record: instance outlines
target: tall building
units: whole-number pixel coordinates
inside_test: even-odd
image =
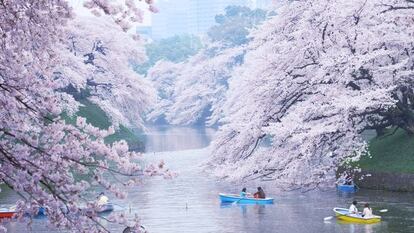
[[[152,33],[153,39],[159,39],[168,37],[179,34],[193,34],[197,35],[204,34],[211,26],[215,24],[215,16],[218,14],[223,13],[226,6],[235,5],[250,6],[251,0],[157,0],[156,5],[160,12],[152,15]]]
[[[276,0],[253,0],[252,5],[253,8],[257,8],[266,9],[270,8],[273,3]]]

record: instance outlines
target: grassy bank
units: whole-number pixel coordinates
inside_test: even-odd
[[[414,136],[409,136],[404,130],[398,129],[394,134],[390,135],[389,134],[384,136],[376,137],[370,140],[369,146],[369,150],[373,158],[364,157],[359,163],[360,167],[366,170],[382,172],[409,173],[414,173]]]
[[[86,99],[81,99],[83,100],[78,100],[85,106],[81,106],[76,114],[78,116],[86,118],[86,121],[96,127],[103,129],[107,129],[111,125],[111,121],[104,111],[97,105],[93,103]],[[127,141],[129,146],[131,150],[138,151],[143,151],[144,149],[143,139],[139,137],[130,130],[124,126],[120,125],[119,129],[116,130],[115,134],[109,136],[105,138],[105,143],[111,144],[116,141],[123,140]],[[70,117],[64,114],[64,118],[66,122],[71,124],[75,124],[76,120],[76,116]]]

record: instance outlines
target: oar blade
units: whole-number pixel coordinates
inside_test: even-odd
[[[383,213],[388,212],[388,209],[383,209],[379,210],[379,212]]]
[[[332,217],[334,216],[328,216],[330,217],[326,217],[325,216],[324,221],[328,221],[334,218]]]
[[[235,205],[239,203],[238,202],[240,201],[240,199],[231,203],[233,204],[231,205]]]

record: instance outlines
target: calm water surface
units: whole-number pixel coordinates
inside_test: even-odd
[[[229,192],[238,193],[242,187],[224,182],[218,182],[201,171],[198,165],[205,160],[209,153],[207,149],[203,149],[208,143],[213,132],[209,130],[200,130],[188,128],[164,128],[151,130],[147,138],[147,149],[146,160],[151,161],[164,160],[170,168],[179,173],[178,177],[172,180],[165,180],[159,177],[146,179],[143,184],[130,190],[127,200],[112,200],[131,215],[137,212],[148,230],[153,233],[188,232],[260,232],[313,233],[330,232],[351,233],[414,232],[414,195],[410,193],[398,193],[379,191],[361,190],[356,194],[347,196],[341,195],[333,189],[328,191],[315,191],[306,193],[296,192],[281,192],[267,183],[260,184],[265,190],[268,196],[275,196],[275,205],[222,205],[218,198],[218,192]],[[353,199],[370,202],[374,210],[383,209],[389,209],[387,213],[382,213],[383,219],[382,223],[368,225],[343,223],[335,220],[324,222],[323,218],[332,215],[332,207],[347,207]],[[58,232],[46,225],[47,219],[35,219],[31,230],[22,227],[22,223],[13,223],[8,225],[10,232]],[[17,197],[11,192],[1,194],[1,200],[3,204],[12,203]],[[107,225],[114,232],[122,232],[117,226]],[[246,184],[249,192],[254,192],[255,186]],[[120,207],[115,211],[122,211]]]

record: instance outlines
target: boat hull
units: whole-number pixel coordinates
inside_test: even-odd
[[[220,193],[219,195],[221,202],[226,203],[248,204],[273,204],[274,199],[272,198],[267,198],[263,199],[257,198],[247,198],[245,197],[243,198],[237,195],[233,194],[222,194]]]
[[[344,192],[353,193],[357,191],[357,189],[355,185],[338,185],[337,188],[338,191]]]
[[[379,216],[373,215],[373,216],[369,218],[365,218],[361,216],[351,215],[349,213],[348,209],[340,208],[334,208],[333,210],[335,213],[337,219],[340,220],[347,222],[356,223],[368,224],[377,223],[381,221],[381,217]]]
[[[109,212],[114,210],[114,208],[113,204],[109,203],[107,204],[106,204],[100,207],[100,209],[96,212],[101,213]]]
[[[40,207],[39,206],[37,215],[41,216],[45,216],[46,215],[46,211],[45,207]]]
[[[1,211],[0,214],[0,218],[12,218],[14,216],[15,212],[13,211]]]

